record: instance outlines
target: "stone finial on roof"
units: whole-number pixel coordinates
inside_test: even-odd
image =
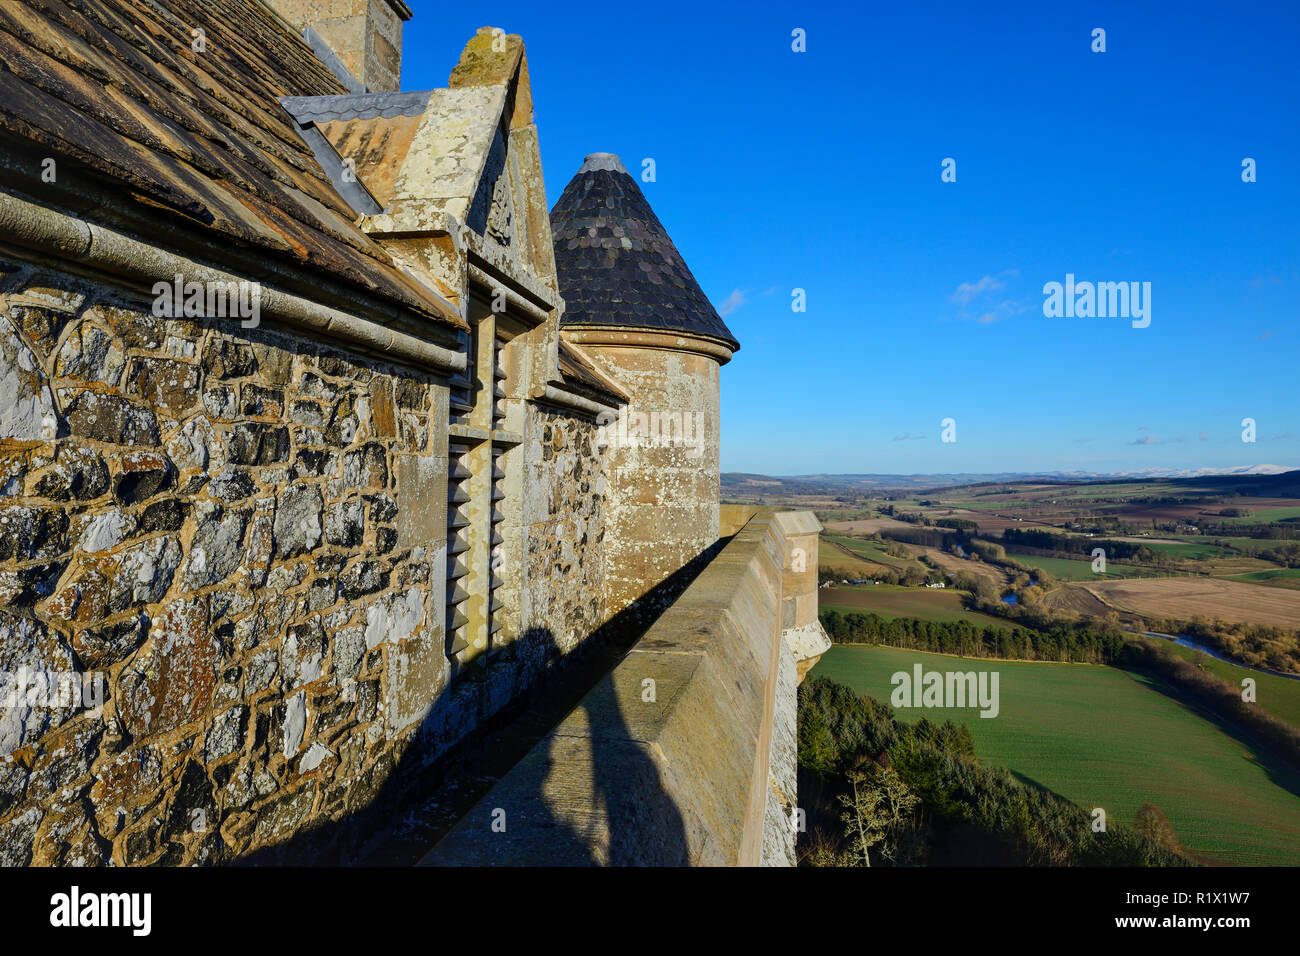
[[[578,174],[598,170],[606,170],[628,174],[619,157],[614,153],[592,153],[585,157],[584,163]]]
[[[514,101],[510,128],[531,124],[533,110],[525,50],[522,38],[495,27],[481,27],[465,46],[459,61],[450,74],[448,88],[455,89],[470,87],[505,86],[509,88]]]

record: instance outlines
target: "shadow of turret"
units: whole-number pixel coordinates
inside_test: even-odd
[[[381,758],[348,787],[353,810],[300,830],[283,841],[223,862],[238,866],[321,865],[410,865],[439,843],[435,865],[686,865],[687,841],[682,816],[663,787],[658,768],[644,748],[633,741],[624,709],[607,677],[616,664],[727,542],[724,538],[591,633],[582,644],[565,655],[548,628],[531,628],[518,638],[516,652],[542,662],[528,690],[452,746],[447,746],[448,711],[455,698],[474,694],[472,670],[439,695],[401,756]],[[491,816],[471,820],[477,801],[513,768],[528,777],[512,807],[505,807],[505,833],[493,832]],[[590,757],[576,763],[567,750],[576,738],[553,736],[545,746],[538,746],[575,708],[600,731],[584,741]],[[554,788],[579,783],[591,793],[590,806],[576,807],[556,800]],[[438,842],[455,827],[475,833],[455,854]],[[600,815],[610,820],[607,837],[592,838]],[[585,763],[588,780],[571,780],[574,766]],[[490,859],[478,858],[490,848]]]

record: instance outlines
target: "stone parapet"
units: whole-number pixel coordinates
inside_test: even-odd
[[[817,523],[810,514],[781,515],[766,509],[755,512],[626,656],[425,858],[425,865],[784,865],[794,863],[795,699],[800,663],[782,631],[782,603],[799,595],[786,593],[785,581],[800,579],[787,560],[792,548],[786,529],[799,538]]]

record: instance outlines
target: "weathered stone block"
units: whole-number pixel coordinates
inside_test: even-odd
[[[199,387],[200,377],[198,368],[190,363],[168,359],[148,357],[136,359],[132,361],[126,384],[127,391],[141,398],[154,407],[176,417],[183,415],[200,404],[201,398]]]
[[[161,759],[156,749],[148,744],[123,753],[98,765],[89,796],[97,810],[100,829],[108,836],[115,836],[128,822],[133,822],[142,808],[146,809],[153,803],[148,797],[162,784]]]
[[[239,567],[244,555],[243,540],[248,520],[247,511],[224,512],[219,505],[200,510],[197,529],[184,571],[184,582],[187,588],[196,589],[225,580]]]
[[[49,673],[72,673],[74,669],[71,653],[59,635],[40,622],[0,610],[0,672],[12,675],[27,673],[36,681],[39,675]],[[24,691],[15,705],[0,708],[0,758],[40,739],[43,734],[59,726],[73,715],[74,707],[47,707],[28,702],[28,696]]]
[[[28,865],[32,857],[32,847],[38,827],[44,815],[38,807],[31,807],[0,825],[0,867],[20,867]]]
[[[278,418],[282,413],[285,403],[285,395],[282,389],[270,388],[254,383],[246,383],[241,387],[242,405],[242,411],[243,415],[273,417]]]
[[[322,673],[326,647],[325,631],[318,620],[291,626],[282,644],[280,655],[280,671],[283,676],[286,692],[317,680]]]
[[[339,583],[340,591],[347,600],[355,600],[364,596],[388,588],[389,572],[376,562],[370,561],[362,561],[351,565],[344,570]]]
[[[225,711],[214,719],[205,739],[205,761],[211,763],[238,751],[243,745],[248,712],[247,707],[237,706]]]
[[[287,461],[290,446],[288,429],[283,426],[252,423],[236,425],[227,442],[227,460],[234,464],[249,465],[266,465]]]
[[[47,559],[61,555],[68,547],[69,518],[66,512],[55,509],[15,506],[0,506],[0,561]]]
[[[208,341],[203,350],[201,362],[204,371],[217,378],[224,379],[250,376],[258,370],[258,363],[252,349],[247,345],[215,334]]]
[[[28,305],[29,306],[14,306],[9,310],[8,317],[12,324],[20,330],[39,355],[42,360],[48,357],[56,346],[63,329],[72,318],[69,314],[61,310]]]
[[[430,456],[403,455],[396,459],[397,505],[394,509],[397,520],[398,546],[404,549],[428,544],[446,537],[447,515],[446,491],[447,475],[447,460]],[[372,513],[377,521],[392,520],[381,516],[389,511],[381,504],[372,504]]]
[[[385,488],[389,482],[385,448],[377,443],[369,443],[359,449],[347,453],[344,460],[343,481],[348,488]]]
[[[199,598],[175,602],[168,606],[152,630],[147,644],[121,674],[118,713],[127,728],[136,738],[163,733],[199,719],[207,709],[219,673],[220,647],[210,630],[206,600]]]
[[[35,440],[54,437],[58,430],[59,420],[54,408],[53,396],[37,358],[17,333],[8,317],[0,315],[0,438],[11,438],[19,440]]]
[[[147,632],[148,618],[140,615],[116,623],[78,631],[73,635],[72,647],[79,659],[86,668],[94,670],[106,669],[127,658],[143,641]]]
[[[212,783],[198,761],[186,761],[180,779],[157,834],[159,842],[179,841],[193,833],[204,833],[216,828],[219,817]]]
[[[364,518],[362,502],[358,499],[331,505],[326,514],[325,527],[325,535],[328,542],[341,547],[352,547],[361,545],[364,535]]]
[[[292,758],[301,748],[308,718],[308,710],[306,704],[306,691],[299,691],[287,700],[285,704],[282,731],[282,751],[285,758]]]
[[[255,840],[258,845],[271,845],[282,842],[298,831],[310,813],[315,801],[317,786],[314,781],[298,791],[276,798],[265,805],[258,811],[255,834]]]
[[[300,483],[286,488],[280,496],[274,520],[274,533],[277,554],[283,558],[307,552],[316,547],[321,540],[322,531],[321,514],[323,502],[318,486]]]
[[[123,456],[113,477],[113,495],[121,504],[134,504],[142,502],[171,486],[173,479],[173,468],[164,454],[153,452],[133,452]]]
[[[59,501],[69,501],[75,499],[79,501],[91,500],[102,495],[108,490],[109,482],[108,470],[100,456],[92,450],[69,443],[61,443],[57,450],[55,462],[36,481],[34,492],[37,496]]]
[[[114,386],[121,378],[126,359],[109,334],[93,325],[82,322],[65,338],[56,360],[55,374],[64,377],[72,377]]]
[[[117,444],[143,446],[156,446],[159,442],[159,431],[157,421],[153,412],[120,396],[100,392],[80,391],[74,395],[66,407],[66,421],[70,433],[76,436]]]
[[[238,401],[237,390],[231,387],[218,385],[211,385],[204,389],[203,398],[203,405],[207,415],[214,419],[229,420],[234,419],[238,413]]]

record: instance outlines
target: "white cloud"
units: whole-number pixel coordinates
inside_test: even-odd
[[[718,309],[720,315],[725,316],[734,312],[748,301],[745,291],[736,288],[721,304]]]
[[[966,306],[979,295],[999,290],[1005,287],[1005,283],[989,275],[986,275],[974,283],[964,282],[960,284],[951,296],[951,300],[960,304]]]
[[[990,301],[992,294],[1006,288],[1006,278],[1020,275],[1018,269],[1007,269],[995,276],[986,275],[974,282],[962,282],[951,295],[950,300],[961,307],[957,318],[961,320],[975,319],[979,324],[990,324],[1027,311],[1028,306],[1018,300],[1006,299],[994,303]],[[974,315],[968,313],[967,308],[978,301]]]

